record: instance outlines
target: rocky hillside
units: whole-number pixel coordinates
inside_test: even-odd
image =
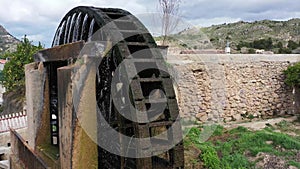
[[[225,49],[226,44],[228,40],[232,49],[237,49],[239,44],[244,43],[250,43],[263,39],[267,39],[271,38],[273,45],[277,45],[280,41],[283,47],[287,47],[289,41],[293,41],[299,44],[300,38],[300,19],[292,19],[288,21],[274,21],[266,20],[251,22],[246,22],[242,21],[234,23],[215,25],[208,27],[187,29],[177,34],[170,37],[171,45],[174,45],[191,49]]]
[[[17,45],[20,41],[13,36],[9,33],[8,33],[4,27],[0,25],[0,54],[5,52],[6,51],[13,51],[15,50]]]
[[[255,40],[272,38],[273,43],[282,42],[284,46],[288,44],[286,43],[290,40],[297,42],[299,42],[300,38],[300,19],[293,19],[288,21],[271,21],[267,20],[252,22],[250,23],[241,21],[236,23],[219,25],[209,27],[200,29],[210,38],[211,43],[218,48],[225,46],[227,40],[231,41],[232,44],[237,44],[242,41],[246,42],[250,42]]]

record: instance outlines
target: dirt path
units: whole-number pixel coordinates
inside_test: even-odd
[[[241,126],[248,128],[248,129],[256,131],[256,130],[260,130],[268,126],[273,126],[283,121],[292,122],[296,121],[297,120],[297,116],[293,116],[289,117],[282,117],[270,119],[263,120],[257,121],[245,122],[233,123],[235,122],[224,124],[224,126],[225,128],[230,129],[235,128]],[[298,128],[299,130],[300,128],[300,124],[299,124],[294,126]]]

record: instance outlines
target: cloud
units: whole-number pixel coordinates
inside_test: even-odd
[[[56,0],[48,1],[50,0],[0,0],[0,24],[7,28],[10,33],[19,38],[23,37],[26,34],[35,41],[40,41],[49,47],[57,27],[63,17],[68,11],[77,6],[89,6],[106,7],[121,8],[129,11],[135,15],[142,15],[149,12],[158,12],[158,0],[112,0]],[[300,17],[300,6],[298,1],[292,0],[252,0],[248,1],[236,0],[183,0],[181,6],[181,15],[188,24],[195,25],[208,26],[212,24],[235,22],[240,20],[249,21],[268,19],[279,20],[284,20],[297,17]],[[147,25],[151,25],[149,18],[143,21]]]
[[[193,19],[188,22],[195,23],[197,23],[196,27],[197,26],[206,27],[208,26],[221,24],[226,23],[230,23],[237,22],[242,20],[241,18],[237,18],[223,17],[218,17],[214,18],[205,19],[207,18],[205,18]]]
[[[200,19],[198,18],[206,19],[223,18],[221,17],[231,18],[235,18],[239,17],[243,20],[248,21],[268,19],[283,19],[296,17],[300,17],[296,12],[300,11],[300,7],[299,2],[292,0],[263,0],[265,1],[257,0],[246,1],[236,0],[216,0],[212,1],[204,0],[199,0],[194,2],[191,4],[187,3],[182,6],[184,17],[195,19]]]
[[[36,1],[34,0],[4,0],[0,2],[0,24],[4,26],[8,31],[18,38],[22,38],[26,33],[30,39],[30,37],[34,37],[34,41],[37,40],[47,45],[45,47],[49,47],[56,29],[60,22],[62,18],[68,11],[77,6],[87,6],[108,7],[121,8],[126,9],[133,12],[134,14],[146,12],[148,11],[147,6],[138,0],[131,0],[130,2],[122,0],[116,0],[112,1],[108,0],[63,0],[65,1],[57,0],[51,0],[53,1],[45,0]]]

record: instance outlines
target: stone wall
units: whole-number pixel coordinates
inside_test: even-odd
[[[11,142],[10,136],[10,132],[3,132],[5,133],[0,133],[0,147],[9,147],[9,146]],[[24,140],[28,141],[27,140],[29,139],[28,134],[29,136],[27,127],[25,128],[15,130],[24,138]]]
[[[295,109],[293,103],[294,100],[293,89],[285,84],[283,72],[288,66],[300,60],[300,55],[178,55],[176,56],[169,56],[168,61],[173,67],[172,73],[177,87],[178,94],[178,100],[180,111],[182,116],[190,116],[195,117],[201,121],[239,121],[243,119],[261,118],[265,118],[276,115],[295,114]]]

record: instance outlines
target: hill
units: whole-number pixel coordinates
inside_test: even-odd
[[[19,42],[20,44],[20,41],[9,33],[7,31],[4,27],[0,25],[0,54],[5,52],[8,51],[12,51],[16,50],[16,47]]]
[[[271,47],[274,52],[278,54],[279,47],[284,48],[288,47],[289,42],[295,42],[296,48],[300,46],[300,19],[293,19],[286,21],[276,21],[264,20],[260,21],[250,22],[238,21],[240,22],[226,24],[226,23],[219,25],[213,25],[209,27],[197,28],[197,27],[185,30],[169,37],[170,42],[170,46],[176,46],[181,48],[196,49],[218,49],[222,50],[225,48],[227,41],[230,42],[230,47],[234,50],[238,50],[240,53],[241,47],[258,48],[252,43],[254,42],[263,43],[268,40],[271,41]]]

